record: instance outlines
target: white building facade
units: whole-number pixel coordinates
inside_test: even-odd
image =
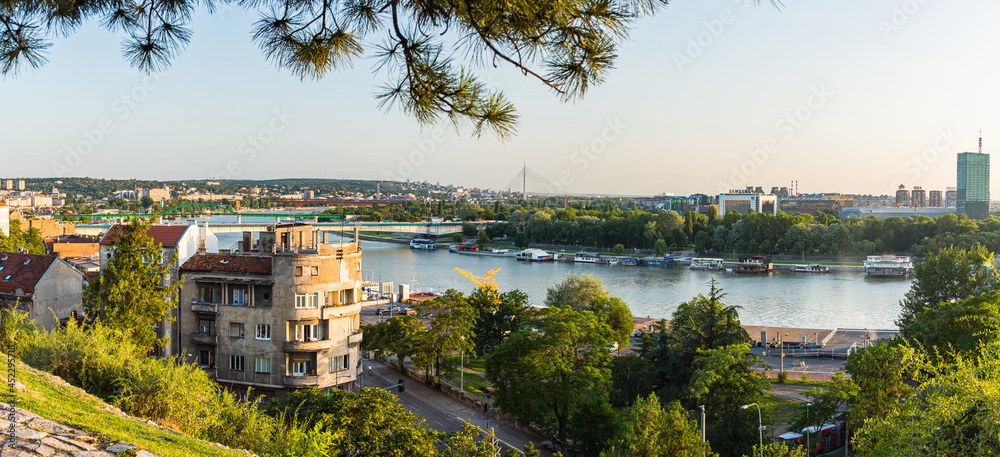
[[[779,208],[779,201],[776,195],[735,190],[728,193],[719,194],[719,214],[724,215],[731,211],[745,215],[751,212],[766,213],[777,215]]]

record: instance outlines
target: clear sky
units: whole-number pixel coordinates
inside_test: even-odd
[[[938,190],[955,184],[955,153],[976,150],[979,129],[983,131],[985,153],[1000,147],[1000,52],[999,1],[786,0],[780,12],[765,2],[757,7],[731,0],[676,0],[658,16],[641,21],[621,48],[616,70],[583,100],[565,104],[539,83],[506,66],[486,72],[488,81],[515,101],[522,120],[517,138],[504,144],[489,135],[476,139],[448,127],[424,128],[398,111],[379,111],[373,96],[382,80],[371,72],[374,61],[367,59],[317,82],[303,82],[266,62],[248,35],[256,14],[230,8],[196,16],[193,41],[168,71],[149,79],[128,66],[120,54],[120,38],[90,24],[68,39],[57,39],[43,68],[0,80],[0,175],[173,179],[314,177],[376,179],[406,178],[469,186],[508,188],[527,161],[530,191],[640,194],[713,192],[746,184],[768,188],[798,180],[800,192],[889,193],[900,184]],[[246,142],[248,135],[263,139],[256,146]],[[1000,173],[993,173],[992,187],[996,190]]]

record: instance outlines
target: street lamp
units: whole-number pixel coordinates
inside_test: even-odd
[[[812,450],[810,444],[811,425],[809,427],[809,407],[813,405],[810,403],[806,403],[807,420],[806,422],[807,426],[806,430],[807,446],[807,457],[811,454]]]
[[[741,406],[740,409],[745,410],[752,406],[756,406],[758,410],[759,427],[758,425],[760,448],[760,457],[763,457],[763,450],[762,433],[764,429],[762,422],[761,411],[759,405],[756,403],[752,403],[750,404]]]
[[[699,407],[701,411],[701,440],[704,445],[706,439],[705,434],[706,425],[705,418],[705,405],[700,405]],[[703,445],[703,454],[705,456],[706,449]]]

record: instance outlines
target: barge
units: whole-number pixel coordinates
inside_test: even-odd
[[[913,272],[912,259],[908,256],[884,255],[868,256],[864,264],[866,276],[887,277],[905,277]]]

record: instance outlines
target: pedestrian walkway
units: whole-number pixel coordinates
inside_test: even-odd
[[[419,381],[407,377],[391,367],[375,360],[365,360],[365,365],[371,364],[376,380],[389,385],[396,384],[399,378],[405,378],[405,393],[412,395],[400,395],[400,403],[420,415],[412,406],[414,402],[422,403],[454,419],[451,423],[433,418],[425,418],[429,426],[439,431],[454,431],[459,429],[462,423],[467,422],[482,429],[493,429],[497,438],[504,447],[514,448],[520,451],[531,441],[537,449],[542,450],[543,457],[553,455],[541,448],[542,437],[522,431],[495,419],[487,417],[485,413],[426,385]]]

